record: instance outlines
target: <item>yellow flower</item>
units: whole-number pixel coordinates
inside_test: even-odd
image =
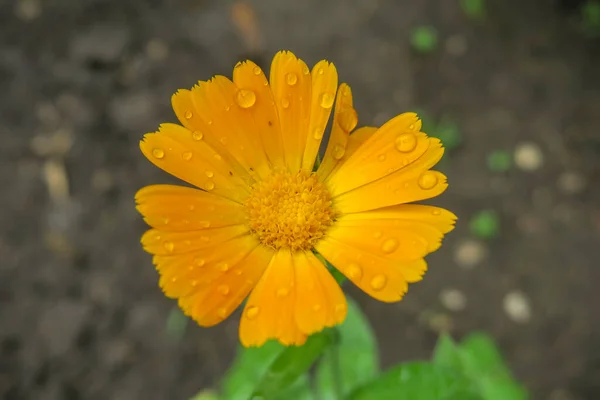
[[[381,126],[356,128],[357,118],[349,85],[339,85],[335,66],[327,61],[318,62],[312,70],[291,52],[280,52],[273,58],[269,80],[258,66],[250,61],[236,64],[232,81],[219,75],[188,90],[177,91],[171,102],[181,125],[163,123],[157,133],[146,134],[140,144],[142,152],[153,164],[196,188],[170,185],[154,185],[143,188],[136,194],[137,208],[151,228],[141,239],[144,249],[154,255],[153,261],[160,274],[160,285],[167,297],[176,298],[184,312],[202,326],[213,326],[224,320],[248,297],[240,322],[240,341],[246,346],[258,346],[273,338],[285,345],[300,345],[311,334],[344,321],[348,308],[342,290],[316,254],[320,254],[367,294],[383,302],[398,302],[407,290],[408,283],[419,281],[428,267],[423,257],[439,248],[443,235],[453,229],[456,218],[449,210],[410,203],[438,196],[447,186],[445,175],[430,170],[441,158],[444,150],[439,140],[420,132],[421,122],[415,113],[404,113]],[[314,165],[334,103],[333,122],[323,161],[314,173]]]

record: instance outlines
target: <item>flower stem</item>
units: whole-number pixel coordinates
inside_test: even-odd
[[[343,398],[342,378],[340,361],[339,340],[340,337],[338,329],[334,327],[335,340],[333,344],[330,348],[330,363],[333,382],[334,391],[335,395],[335,399],[342,400]]]

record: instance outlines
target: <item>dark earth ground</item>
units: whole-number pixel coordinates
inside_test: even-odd
[[[437,202],[459,214],[459,224],[440,251],[429,258],[430,270],[423,282],[413,285],[403,302],[386,306],[352,289],[374,326],[381,345],[383,365],[430,355],[439,330],[448,327],[458,337],[477,328],[494,334],[516,374],[530,389],[535,399],[600,399],[600,268],[600,186],[600,45],[579,35],[567,16],[548,1],[489,0],[486,22],[470,22],[454,0],[359,0],[253,1],[262,41],[248,40],[253,25],[245,26],[246,40],[229,16],[228,2],[181,0],[21,0],[0,2],[0,133],[1,137],[0,204],[0,397],[4,399],[184,399],[214,384],[229,365],[237,345],[237,315],[212,330],[190,326],[181,342],[170,341],[164,323],[174,303],[161,295],[150,259],[140,248],[139,237],[145,227],[134,209],[133,194],[143,185],[170,181],[141,156],[137,144],[143,133],[154,130],[159,122],[175,120],[169,104],[171,93],[217,73],[229,75],[235,62],[250,55],[265,62],[279,49],[288,48],[311,64],[325,57],[335,62],[342,78],[353,86],[361,124],[379,123],[402,111],[419,108],[436,117],[451,115],[461,127],[464,145],[449,154],[445,167],[451,186]],[[529,171],[516,168],[500,175],[485,168],[486,154],[499,149],[511,152],[525,141],[542,150],[543,163]],[[501,215],[501,236],[488,242],[470,235],[467,222],[480,209],[494,209]],[[421,24],[432,24],[440,33],[440,48],[427,56],[415,55],[408,43],[410,29]]]

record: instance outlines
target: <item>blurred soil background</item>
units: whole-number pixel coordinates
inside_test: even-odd
[[[374,326],[380,344],[382,365],[430,356],[439,332],[447,329],[458,338],[473,330],[487,330],[497,339],[515,373],[537,400],[600,400],[600,43],[597,34],[600,12],[584,2],[539,0],[303,0],[206,1],[190,0],[0,0],[0,256],[0,399],[80,400],[185,399],[216,384],[236,353],[238,313],[216,328],[182,327],[173,302],[161,294],[150,256],[143,252],[138,239],[146,227],[134,208],[133,194],[144,185],[174,181],[143,158],[137,144],[144,133],[154,131],[160,122],[176,121],[170,106],[171,93],[217,74],[230,75],[235,62],[250,57],[267,69],[276,50],[290,49],[310,65],[325,57],[336,64],[342,80],[353,86],[360,125],[379,124],[406,110],[422,110],[428,132],[441,137],[449,149],[441,167],[449,176],[450,188],[436,203],[453,210],[461,219],[440,250],[429,258],[430,270],[422,282],[412,285],[404,301],[388,306],[352,289]]]

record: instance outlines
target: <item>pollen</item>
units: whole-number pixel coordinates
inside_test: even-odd
[[[318,240],[324,236],[327,229],[332,223],[335,216],[330,195],[325,186],[320,182],[315,174],[310,174],[302,171],[296,174],[277,173],[254,185],[250,194],[245,202],[247,217],[250,228],[263,244],[274,249],[308,250],[312,248]]]

